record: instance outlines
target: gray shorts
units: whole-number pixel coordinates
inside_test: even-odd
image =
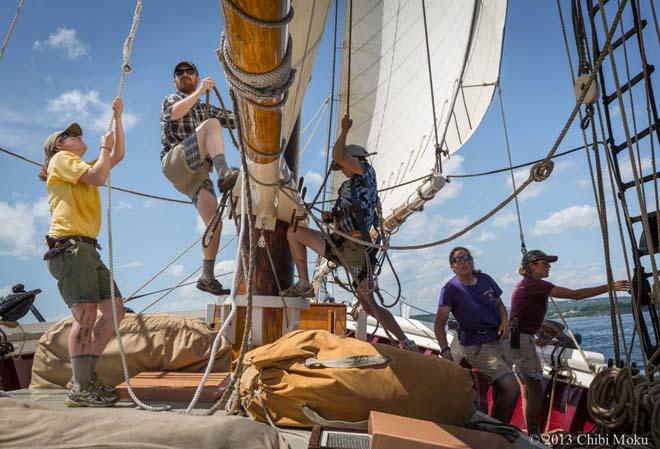
[[[213,184],[209,178],[209,173],[211,166],[207,160],[201,158],[197,139],[197,135],[194,131],[182,141],[165,154],[161,160],[162,170],[167,179],[173,184],[176,189],[187,196],[195,205],[200,189],[204,189],[215,195]]]
[[[532,334],[520,333],[520,348],[516,349],[511,349],[511,353],[514,367],[514,372],[518,378],[527,377],[537,380],[541,380],[543,376],[543,369],[536,351],[535,337]]]
[[[462,346],[463,353],[468,361],[473,367],[478,369],[480,373],[487,375],[492,382],[505,375],[512,374],[512,364],[509,340],[504,341],[503,340],[470,346]]]

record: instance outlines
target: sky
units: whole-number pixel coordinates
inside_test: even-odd
[[[41,161],[45,136],[75,120],[82,125],[90,159],[94,156],[102,132],[108,127],[110,103],[118,87],[123,43],[130,27],[135,2],[127,0],[101,1],[65,1],[27,0],[0,67],[0,147]],[[133,72],[128,75],[124,90],[126,145],[126,159],[112,171],[113,185],[184,200],[163,176],[160,167],[159,111],[163,97],[173,91],[172,69],[177,60],[193,60],[203,76],[212,76],[226,94],[225,78],[215,56],[224,22],[217,1],[145,1],[131,60]],[[556,2],[512,0],[509,5],[501,71],[501,86],[514,165],[542,158],[553,144],[575,103]],[[549,281],[571,289],[605,283],[603,246],[585,152],[578,152],[556,160],[554,172],[547,181],[530,186],[520,197],[521,218],[528,249],[539,248],[560,258],[552,268]],[[38,168],[0,153],[0,296],[7,294],[15,283],[42,290],[35,305],[49,321],[69,315],[42,258],[49,217],[45,186],[37,178]],[[116,280],[125,295],[133,292],[199,236],[203,230],[193,207],[114,192],[112,221]],[[509,306],[512,289],[519,280],[520,242],[513,203],[458,241],[426,250],[391,253],[406,302],[424,310],[435,311],[440,288],[452,277],[447,256],[452,246],[467,245],[473,252],[476,266],[493,277],[503,289],[502,301]],[[411,218],[392,239],[394,245],[416,244],[442,239],[479,218],[512,192],[510,173],[474,178],[454,179],[423,211]],[[299,168],[310,189],[318,188],[323,175],[328,112],[317,127],[314,116],[330,92],[332,29],[327,26],[302,111],[303,142],[310,141]],[[443,165],[446,174],[476,173],[508,166],[499,100],[495,97],[481,125],[461,150]],[[148,310],[157,311],[201,309],[215,299],[190,287],[178,289]],[[173,286],[199,266],[201,253],[197,247],[169,267],[142,292]],[[608,194],[610,241],[615,277],[625,278],[625,268],[610,194]],[[232,271],[235,248],[233,225],[226,225],[221,244],[230,243],[217,259],[216,273]],[[0,33],[3,37],[15,12],[15,0],[0,2]],[[583,145],[578,126],[573,126],[558,151]],[[647,56],[652,64],[659,48],[651,25],[647,29]],[[387,268],[379,281],[382,290],[396,295],[396,283]],[[105,192],[102,188],[104,224],[99,237],[107,264]],[[229,165],[239,165],[239,157],[225,133]],[[157,297],[152,296],[131,303],[139,311]],[[643,101],[634,106],[641,124],[646,117]],[[642,148],[644,169],[651,170],[648,149]],[[526,177],[528,168],[515,172],[518,182]],[[620,124],[620,111],[614,106],[613,122]],[[347,296],[339,290],[333,291],[339,300]],[[230,276],[221,279],[229,285]],[[642,1],[644,12],[649,1]]]

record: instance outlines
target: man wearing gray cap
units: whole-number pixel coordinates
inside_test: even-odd
[[[217,202],[213,185],[208,174],[214,167],[218,175],[218,187],[222,194],[231,189],[235,183],[238,175],[238,170],[227,166],[221,127],[231,125],[229,112],[209,105],[208,109],[200,103],[200,98],[215,87],[215,81],[209,77],[203,79],[200,84],[198,70],[191,61],[180,61],[174,68],[174,81],[177,91],[164,98],[160,117],[162,146],[160,155],[163,174],[173,184],[176,189],[191,199],[205,225],[208,226],[217,207]],[[229,293],[215,277],[214,269],[222,228],[221,221],[212,240],[208,246],[202,248],[203,255],[202,274],[197,283],[197,288],[215,295],[221,295]]]
[[[417,349],[413,341],[407,338],[390,312],[376,303],[373,293],[374,282],[370,267],[375,263],[375,252],[368,247],[336,234],[322,233],[303,226],[288,226],[287,237],[299,277],[299,282],[280,292],[283,296],[306,297],[315,297],[315,292],[309,281],[307,265],[307,247],[311,249],[331,262],[343,266],[350,271],[356,280],[354,284],[357,299],[366,312],[376,318],[384,328],[396,336],[402,347],[412,350]],[[333,170],[340,170],[347,179],[339,188],[337,198],[331,212],[326,211],[322,212],[322,219],[327,222],[332,222],[336,229],[357,239],[371,242],[370,230],[377,225],[376,209],[378,202],[376,172],[367,160],[369,153],[360,145],[346,145],[347,134],[352,125],[352,120],[346,115],[342,121],[342,129],[333,148]]]
[[[124,137],[121,118],[122,103],[120,98],[116,98],[112,105],[116,129],[102,136],[98,158],[89,164],[81,159],[88,148],[82,138],[82,128],[75,122],[63,130],[52,133],[44,142],[45,164],[39,177],[46,182],[51,218],[49,232],[46,238],[49,249],[45,256],[49,272],[57,281],[58,288],[63,299],[72,312],[73,320],[68,342],[73,376],[73,386],[64,402],[71,407],[91,407],[112,406],[119,398],[114,388],[100,384],[96,376],[96,365],[105,347],[114,336],[112,308],[116,310],[118,320],[123,320],[124,310],[120,292],[115,283],[115,299],[111,298],[110,273],[102,261],[98,252],[99,246],[96,239],[100,229],[102,217],[98,186],[104,186],[111,168],[117,165],[124,157]]]
[[[611,289],[618,291],[626,291],[630,289],[630,282],[621,280],[614,282],[612,286],[603,285],[575,290],[557,286],[543,279],[549,276],[551,264],[559,260],[557,256],[547,254],[540,250],[531,250],[524,254],[518,271],[523,278],[515,287],[512,295],[510,320],[517,329],[520,335],[518,348],[512,347],[512,355],[515,373],[521,389],[523,412],[526,419],[529,434],[538,434],[540,430],[538,420],[543,398],[543,392],[541,382],[543,371],[537,355],[534,335],[539,331],[545,318],[549,297],[561,298],[577,300],[584,299],[606,293]]]

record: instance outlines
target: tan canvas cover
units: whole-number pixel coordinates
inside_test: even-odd
[[[6,448],[73,449],[83,448],[88,449],[98,448],[109,449],[127,448],[134,449],[284,449],[288,447],[280,438],[276,430],[267,425],[246,418],[216,414],[212,416],[193,416],[167,412],[156,413],[116,407],[107,409],[53,409],[8,398],[0,398],[0,447]]]
[[[341,338],[322,330],[291,332],[272,344],[260,347],[247,353],[245,359],[245,371],[241,379],[241,396],[250,414],[259,420],[266,421],[265,408],[276,425],[307,427],[313,425],[303,412],[303,404],[310,408],[325,420],[354,422],[367,420],[371,410],[448,424],[463,425],[475,413],[473,381],[468,371],[458,365],[435,356],[426,356],[383,345],[374,345],[352,338]],[[364,368],[335,368],[306,366],[305,362],[312,358],[322,363],[352,356],[387,356],[391,361],[383,365]]]
[[[205,324],[197,320],[169,314],[137,315],[127,314],[120,327],[130,376],[146,371],[175,371],[194,372],[203,371],[210,355],[210,350],[216,333]],[[70,358],[67,344],[73,318],[68,318],[54,324],[40,339],[35,352],[30,388],[64,388],[71,378]],[[101,382],[113,386],[125,381],[119,354],[118,342],[115,337],[108,345],[98,363],[97,370]],[[214,364],[213,372],[225,372],[229,370],[231,359],[230,346],[223,339]]]

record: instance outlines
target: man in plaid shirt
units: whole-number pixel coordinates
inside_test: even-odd
[[[182,61],[174,67],[174,81],[177,91],[165,97],[160,116],[162,148],[160,156],[163,173],[175,188],[190,198],[207,227],[217,206],[217,201],[212,182],[209,178],[209,173],[214,167],[218,175],[218,189],[223,193],[231,189],[235,183],[238,175],[238,169],[228,167],[225,158],[221,126],[229,126],[229,112],[213,107],[207,108],[198,100],[215,86],[214,79],[207,77],[200,81],[198,70],[192,62]],[[229,290],[224,288],[215,278],[214,265],[220,239],[222,221],[210,245],[203,249],[203,268],[201,277],[197,282],[198,289],[217,295],[229,294]]]

